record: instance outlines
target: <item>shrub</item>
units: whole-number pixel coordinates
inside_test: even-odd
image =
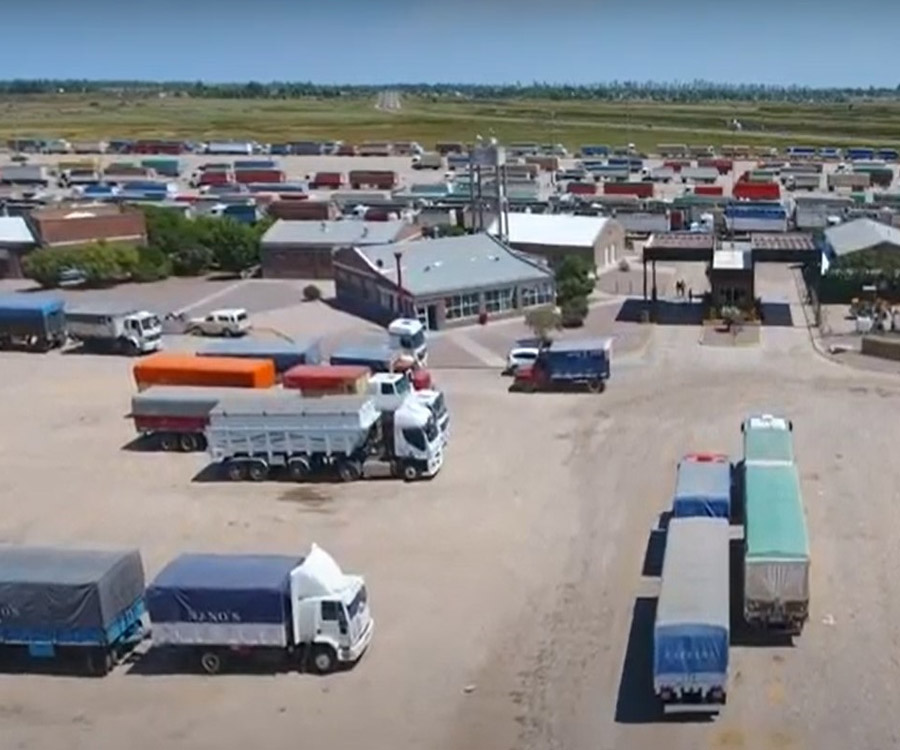
[[[211,266],[213,262],[213,256],[212,252],[209,248],[199,245],[192,247],[188,247],[180,250],[171,256],[172,267],[172,271],[175,275],[182,276],[196,276],[201,275],[207,271]]]
[[[559,312],[552,306],[546,306],[529,310],[525,315],[525,324],[529,327],[536,337],[546,342],[550,340],[550,335],[553,330],[558,330],[561,326],[561,317]]]
[[[588,301],[586,296],[579,296],[566,301],[561,307],[561,324],[565,327],[578,327],[582,326],[589,312],[589,308]]]
[[[138,250],[138,262],[132,274],[132,279],[136,282],[151,282],[165,279],[171,274],[172,264],[168,257],[160,249],[152,247],[143,247]]]
[[[315,284],[308,284],[303,288],[302,293],[304,301],[316,301],[322,299],[322,290]]]
[[[626,272],[630,270],[630,266],[629,261],[625,258],[621,258],[618,263],[618,269],[622,272]]]
[[[49,249],[39,249],[30,253],[23,258],[23,269],[24,275],[38,283],[42,288],[54,288],[59,285],[60,273],[64,268],[60,257],[62,252]]]

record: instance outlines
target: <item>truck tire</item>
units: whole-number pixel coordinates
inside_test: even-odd
[[[587,382],[587,390],[591,393],[596,393],[594,394],[602,393],[605,387],[604,381],[601,379],[592,379]]]
[[[119,339],[119,351],[128,356],[136,356],[138,352],[138,348],[132,340],[125,338]]]
[[[111,652],[103,648],[89,648],[87,656],[87,663],[88,671],[92,676],[103,677],[112,669],[114,660]]]
[[[324,645],[316,645],[312,647],[310,654],[310,665],[315,673],[321,675],[325,675],[333,672],[337,664],[336,654],[330,646]]]
[[[197,450],[199,446],[198,436],[192,433],[181,433],[178,438],[178,447],[183,452],[192,452]]]
[[[235,461],[229,461],[225,467],[225,472],[229,480],[237,482],[245,479],[247,474],[245,465],[243,462]]]
[[[251,461],[247,467],[247,476],[251,481],[258,482],[265,480],[268,475],[268,468],[266,464],[261,461]]]
[[[362,469],[359,463],[354,460],[346,459],[340,461],[337,468],[337,473],[342,482],[351,482],[360,479],[362,473]]]
[[[203,651],[200,656],[199,663],[202,670],[208,674],[212,675],[221,672],[223,664],[223,660],[220,654],[214,651]]]
[[[309,462],[304,458],[296,458],[289,461],[287,466],[289,478],[293,481],[298,482],[302,482],[307,480],[311,472],[311,468]]]
[[[402,475],[404,480],[408,482],[416,481],[420,476],[420,472],[419,467],[411,463],[406,463],[402,468]]]
[[[163,451],[170,452],[175,451],[179,443],[177,435],[173,433],[161,433],[159,436],[159,443],[160,447]]]

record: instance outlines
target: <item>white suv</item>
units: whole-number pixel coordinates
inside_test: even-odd
[[[207,336],[240,336],[246,334],[250,327],[247,311],[243,309],[224,309],[212,311],[206,317],[191,319],[188,329]]]

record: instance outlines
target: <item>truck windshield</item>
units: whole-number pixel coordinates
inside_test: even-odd
[[[158,317],[154,315],[143,319],[141,322],[141,327],[143,331],[151,330],[160,326],[160,322]]]
[[[411,389],[410,379],[408,377],[404,377],[396,380],[395,390],[397,395],[401,396],[405,396],[410,393]]]
[[[365,586],[363,585],[352,600],[347,607],[348,616],[351,620],[355,618],[358,613],[364,608],[367,602],[367,591]]]
[[[428,441],[431,442],[437,439],[439,435],[439,431],[435,419],[431,416],[427,422],[424,429],[425,435]]]

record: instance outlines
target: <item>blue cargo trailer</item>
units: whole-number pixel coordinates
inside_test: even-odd
[[[686,455],[678,465],[676,485],[673,501],[673,516],[677,518],[688,517],[709,517],[730,519],[731,501],[731,464],[728,456],[721,454],[701,454],[696,453]]]
[[[332,354],[329,360],[330,365],[354,365],[368,367],[373,373],[393,371],[398,358],[397,352],[390,349],[389,345],[385,343],[380,345],[356,345],[346,346],[336,349]]]
[[[45,351],[64,345],[67,339],[64,310],[64,302],[61,298],[39,294],[13,294],[0,295],[0,348],[22,347],[32,350]]]
[[[93,674],[105,675],[119,658],[143,637],[142,618],[144,611],[144,570],[138,550],[112,551],[3,546],[0,550],[0,652],[22,651],[35,658],[53,659],[80,656]]]
[[[863,147],[857,147],[855,148],[850,148],[846,149],[846,156],[850,161],[869,160],[873,160],[875,157],[875,151],[873,148]]]
[[[900,158],[900,152],[895,149],[879,149],[877,152],[877,159],[887,162],[897,162]]]
[[[654,627],[653,658],[654,691],[660,700],[664,713],[687,712],[717,712],[726,702],[730,635],[729,565],[729,523],[724,518],[675,518],[669,523],[660,590]]]
[[[608,156],[610,150],[609,146],[603,145],[585,145],[580,147],[579,153],[583,157],[603,157]]]
[[[306,364],[318,364],[322,361],[319,340],[290,342],[254,339],[245,337],[240,339],[222,340],[208,343],[198,350],[198,356],[226,357],[257,359],[269,359],[273,361],[277,373],[281,374],[297,365]]]

